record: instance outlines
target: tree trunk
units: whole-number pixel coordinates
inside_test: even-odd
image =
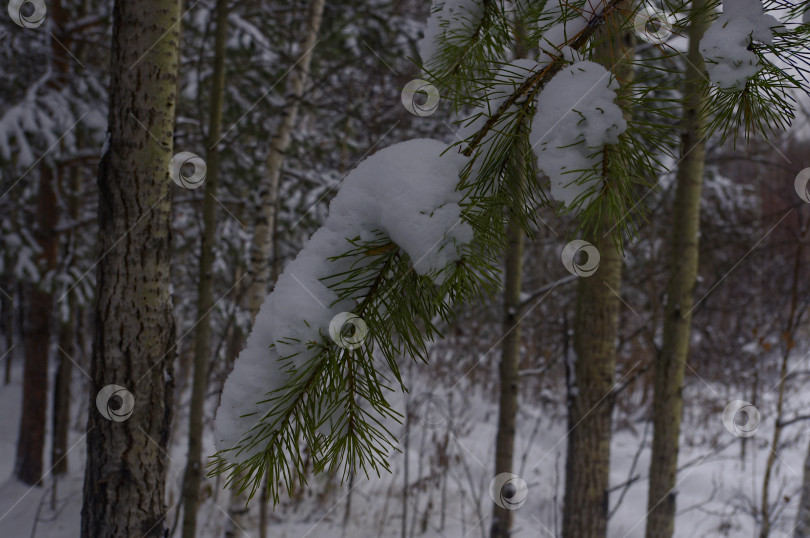
[[[622,260],[610,234],[603,236],[597,232],[588,239],[599,250],[601,259],[598,271],[592,276],[579,279],[574,328],[574,368],[573,391],[570,397],[569,426],[563,523],[563,538],[597,538],[606,536],[607,526],[610,449],[613,402],[612,394],[615,369],[615,341],[617,332],[620,301],[617,295],[621,281]],[[602,226],[602,230],[609,230],[614,223],[606,220]]]
[[[678,168],[669,279],[665,312],[661,353],[654,365],[653,444],[649,476],[648,510],[646,538],[669,538],[673,535],[676,506],[675,491],[683,401],[682,392],[690,339],[691,313],[694,302],[693,293],[697,280],[701,193],[706,151],[702,133],[705,123],[702,105],[705,66],[698,46],[707,28],[706,0],[696,0],[692,5],[694,18],[689,31],[689,46],[684,87],[684,108],[682,122],[682,159]]]
[[[509,224],[507,233],[508,239],[505,263],[505,276],[502,326],[504,335],[501,345],[501,358],[499,370],[500,395],[499,402],[498,428],[496,436],[495,471],[493,477],[503,473],[512,473],[516,417],[518,409],[519,372],[521,333],[520,329],[521,309],[521,293],[523,273],[523,262],[525,235],[519,222],[512,219]],[[493,517],[490,533],[491,538],[509,538],[511,530],[513,510],[493,502]],[[514,181],[520,190],[525,189],[526,181],[524,175],[526,171],[525,160],[520,152],[516,150],[514,158]],[[525,30],[524,26],[519,24],[515,58],[523,58],[527,52],[522,44]],[[522,125],[520,136],[528,136],[528,130]]]
[[[524,233],[519,224],[512,221],[509,226],[505,273],[504,308],[502,324],[505,336],[502,342],[500,369],[500,392],[498,426],[496,441],[495,475],[512,472],[515,431],[515,423],[518,406],[520,343],[520,297],[523,265]],[[509,538],[513,511],[494,503],[492,525],[490,534],[491,538]]]
[[[98,251],[104,253],[98,265],[94,344],[91,365],[92,388],[87,433],[87,462],[84,484],[81,531],[82,538],[108,538],[124,536],[162,537],[166,535],[164,494],[171,415],[175,330],[169,291],[171,254],[169,171],[174,126],[180,15],[179,0],[116,0],[113,11],[108,147],[99,167]],[[134,397],[134,409],[127,421],[110,421],[95,409],[98,390],[111,383],[125,387]],[[120,402],[110,402],[110,409],[120,408]]]
[[[68,436],[70,421],[70,404],[72,369],[71,359],[74,353],[74,333],[75,327],[74,312],[76,307],[75,302],[71,297],[69,309],[69,318],[60,324],[59,336],[58,363],[54,384],[54,394],[52,410],[52,439],[51,458],[53,475],[66,474],[68,470],[67,452]]]
[[[220,157],[218,146],[220,135],[224,93],[226,43],[227,31],[227,0],[216,0],[216,29],[214,49],[214,63],[210,104],[206,162],[207,172],[203,205],[203,228],[200,257],[200,274],[198,284],[197,313],[197,324],[195,330],[192,396],[190,406],[188,442],[188,458],[183,483],[183,538],[194,538],[196,534],[197,513],[202,472],[202,443],[204,404],[208,383],[208,371],[211,341],[210,311],[214,305],[212,268],[215,256],[214,248],[216,229],[216,193],[219,181]]]
[[[301,53],[290,72],[286,92],[289,99],[282,114],[282,119],[271,141],[266,164],[266,177],[260,191],[260,203],[256,210],[256,220],[253,241],[251,247],[249,272],[248,307],[253,320],[267,294],[271,273],[272,260],[275,256],[273,249],[274,226],[280,176],[285,154],[289,147],[300,103],[308,80],[311,61],[321,22],[325,0],[312,0],[306,24],[305,37],[300,45]]]
[[[82,316],[82,309],[77,305],[76,296],[70,292],[68,296],[68,319],[61,321],[58,340],[58,347],[56,355],[58,363],[54,384],[54,394],[52,412],[52,447],[51,451],[52,471],[54,475],[64,474],[68,473],[68,433],[70,428],[71,410],[71,386],[76,347],[75,342],[76,320]],[[69,171],[69,186],[60,185],[62,196],[66,201],[68,215],[72,222],[77,222],[79,217],[83,176],[81,166],[74,166]],[[75,248],[75,233],[71,230],[65,234],[63,259],[73,259],[71,249]],[[80,148],[82,144],[81,133],[77,133],[77,144]],[[56,498],[56,486],[54,485],[52,497]]]
[[[808,444],[808,449],[804,464],[804,476],[799,505],[796,518],[796,525],[793,538],[810,538],[810,444]]]
[[[47,376],[53,301],[50,284],[42,282],[29,288],[29,306],[26,313],[24,340],[25,359],[23,383],[22,411],[18,441],[15,475],[22,481],[30,485],[38,484],[42,478],[48,393],[48,381]],[[43,278],[56,267],[58,247],[56,228],[58,221],[58,205],[54,185],[54,171],[44,164],[40,169],[39,190],[37,205],[37,226],[34,234],[41,251],[40,271]]]
[[[609,474],[617,332],[619,319],[622,258],[615,241],[616,223],[607,216],[602,218],[599,226],[585,234],[585,238],[599,250],[600,264],[595,274],[579,279],[574,323],[573,360],[569,377],[568,414],[569,431],[567,452],[562,537],[567,538],[603,538],[607,535]],[[594,53],[595,59],[612,69],[620,83],[628,82],[633,76],[632,64],[626,61],[617,63],[624,51],[629,51],[628,58],[632,61],[632,34],[619,35],[618,17],[625,16],[619,13],[609,16],[606,24],[613,25],[610,31],[600,31],[601,40]],[[610,189],[610,170],[605,170],[605,179]],[[593,203],[605,203],[598,200]]]

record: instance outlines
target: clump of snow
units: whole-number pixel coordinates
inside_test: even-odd
[[[551,179],[551,197],[569,206],[579,199],[586,206],[598,192],[598,188],[603,180],[600,173],[601,151],[606,144],[616,144],[619,140],[619,135],[626,130],[627,125],[620,108],[615,102],[618,84],[603,66],[589,61],[577,61],[557,74],[539,94],[537,111],[532,123],[530,140],[538,158],[538,167]],[[592,173],[595,177],[581,182],[582,175]],[[583,198],[590,190],[591,194]]]
[[[707,63],[707,68],[711,81],[720,89],[735,91],[744,89],[749,79],[755,75],[761,68],[757,54],[748,48],[754,42],[773,44],[773,27],[779,25],[773,16],[765,14],[761,0],[723,0],[723,12],[707,31],[700,45],[700,50]]]
[[[431,11],[423,37],[420,41],[418,47],[423,66],[428,67],[435,62],[436,55],[443,42],[455,46],[464,46],[465,42],[472,38],[479,27],[483,18],[485,11],[483,0],[433,0]]]
[[[384,233],[406,252],[418,274],[436,277],[447,265],[460,259],[459,248],[473,238],[472,228],[460,219],[460,192],[456,191],[459,175],[468,160],[452,150],[441,156],[448,147],[444,142],[427,139],[416,139],[394,145],[378,152],[357,166],[346,178],[340,190],[331,203],[329,215],[323,227],[316,232],[294,260],[288,265],[257,315],[253,329],[226,382],[215,422],[215,438],[218,449],[245,448],[252,439],[249,431],[271,407],[269,403],[258,404],[268,393],[284,387],[290,379],[289,365],[299,369],[315,356],[317,350],[307,349],[307,343],[320,342],[329,334],[329,321],[340,312],[353,310],[355,299],[345,299],[335,304],[338,295],[321,280],[348,270],[356,260],[350,257],[328,260],[354,248],[346,239],[359,238],[368,240],[376,238],[375,233]],[[238,453],[230,452],[225,456],[240,463],[261,451],[262,446],[253,446]]]

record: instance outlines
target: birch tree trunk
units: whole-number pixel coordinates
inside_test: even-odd
[[[519,224],[513,222],[509,224],[508,243],[506,258],[503,320],[502,324],[505,335],[502,342],[500,368],[500,391],[498,425],[496,441],[495,475],[502,473],[512,473],[516,416],[518,409],[518,403],[520,344],[520,318],[521,314],[520,299],[523,266],[524,234]],[[512,510],[494,504],[492,525],[490,534],[491,538],[509,538],[512,521]]]
[[[274,227],[280,176],[285,154],[289,147],[301,100],[308,80],[313,51],[316,46],[325,0],[312,0],[309,9],[304,37],[300,47],[300,55],[290,71],[286,91],[289,100],[286,105],[279,125],[271,141],[266,164],[266,177],[259,194],[260,202],[256,210],[256,219],[248,272],[249,285],[248,294],[248,307],[253,320],[267,294],[271,273],[272,258],[276,255],[273,251]]]
[[[684,84],[684,106],[682,122],[682,159],[678,169],[670,265],[670,274],[664,311],[663,343],[661,353],[654,365],[653,444],[649,476],[648,510],[646,538],[669,538],[673,536],[676,507],[675,491],[683,401],[682,392],[690,339],[691,313],[694,303],[693,292],[697,281],[701,193],[706,152],[702,132],[705,124],[701,101],[705,67],[699,44],[708,26],[705,0],[695,0],[692,5],[693,17],[689,32],[689,43]]]
[[[98,263],[94,345],[91,366],[92,387],[87,433],[87,452],[81,530],[81,538],[110,538],[124,536],[161,537],[166,536],[166,509],[164,495],[171,416],[175,330],[169,291],[171,251],[169,162],[171,158],[179,61],[178,50],[180,16],[180,0],[116,0],[113,10],[108,146],[99,166],[98,249],[103,255]],[[127,421],[109,421],[96,410],[97,391],[109,384],[122,385],[134,396],[134,409]]]
[[[216,0],[216,28],[214,48],[214,62],[210,103],[206,161],[207,171],[203,204],[203,226],[200,256],[200,272],[198,285],[197,316],[195,331],[192,393],[190,405],[188,443],[188,456],[183,483],[183,521],[182,538],[192,538],[196,536],[197,513],[199,502],[199,493],[202,476],[202,442],[204,406],[208,383],[208,371],[211,341],[210,311],[214,306],[212,269],[215,256],[214,249],[216,229],[216,193],[219,181],[220,159],[218,145],[221,134],[221,124],[224,94],[226,42],[227,32],[227,0]]]
[[[574,325],[573,349],[575,357],[568,391],[569,424],[563,516],[563,538],[604,538],[607,534],[609,473],[616,349],[620,304],[622,257],[614,241],[617,228],[611,219],[604,217],[598,227],[585,235],[585,239],[594,245],[600,253],[600,263],[595,275],[579,278]],[[609,17],[605,24],[613,26],[609,32],[603,29],[598,34],[602,40],[594,54],[596,60],[612,69],[619,81],[624,83],[633,77],[632,64],[619,59],[628,50],[628,59],[632,61],[632,34],[619,35],[619,18],[625,15],[618,13]],[[610,188],[610,169],[605,171],[606,188]]]

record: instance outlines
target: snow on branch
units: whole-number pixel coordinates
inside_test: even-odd
[[[773,30],[778,24],[774,17],[765,13],[761,0],[724,0],[723,12],[706,33],[700,45],[701,52],[707,62],[707,70],[713,83],[721,89],[735,91],[744,89],[749,80],[757,74],[762,68],[758,55],[751,48],[753,42],[773,44]]]
[[[226,382],[215,422],[215,440],[218,451],[214,473],[235,468],[252,471],[242,484],[258,484],[270,459],[275,466],[271,475],[277,479],[289,475],[290,465],[275,458],[297,451],[298,436],[290,437],[290,431],[304,431],[304,441],[328,464],[355,458],[354,450],[367,450],[358,457],[375,468],[386,463],[377,452],[389,440],[377,427],[361,432],[356,431],[378,422],[381,418],[365,416],[370,406],[383,417],[392,415],[379,388],[386,378],[375,371],[372,343],[381,348],[395,379],[399,379],[395,361],[399,347],[394,337],[411,343],[416,323],[430,324],[431,316],[448,314],[440,297],[427,296],[420,289],[452,279],[463,246],[473,239],[473,230],[461,217],[461,193],[456,188],[467,159],[448,150],[447,144],[436,140],[418,139],[393,145],[364,160],[347,177],[330,206],[329,217],[288,266],[261,307],[248,340]],[[331,321],[346,311],[366,315],[371,337],[363,346],[348,352],[329,339]],[[403,322],[391,318],[415,310],[425,310]],[[394,283],[384,280],[400,271]],[[384,286],[390,293],[380,299]]]
[[[560,72],[547,84],[538,97],[537,111],[532,124],[530,139],[538,157],[538,166],[551,179],[551,196],[568,207],[578,204],[586,207],[598,195],[604,182],[604,170],[599,170],[602,160],[601,151],[606,144],[615,144],[619,142],[619,135],[628,128],[620,107],[615,102],[618,83],[604,67],[591,61],[577,61]]]
[[[488,119],[477,133],[470,139],[462,153],[467,156],[471,156],[476,148],[484,139],[490,131],[519,99],[526,97],[530,100],[558,73],[568,64],[568,60],[561,55],[555,58],[541,69],[530,76],[517,88],[513,94],[503,101],[496,111]],[[565,38],[565,42],[556,47],[561,50],[565,47],[577,51],[583,47],[594,34],[598,28],[610,14],[619,9],[628,0],[602,0],[594,6],[585,26],[578,32]]]

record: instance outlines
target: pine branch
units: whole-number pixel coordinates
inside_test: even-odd
[[[502,116],[522,97],[527,96],[529,100],[540,91],[551,78],[564,68],[566,63],[562,57],[557,57],[542,70],[526,79],[524,83],[500,105],[495,114],[490,117],[480,130],[474,136],[462,153],[469,157],[491,129],[496,125]],[[627,0],[610,0],[601,14],[594,14],[589,20],[586,27],[564,44],[560,45],[559,49],[568,46],[577,51],[581,49],[593,35],[599,27],[610,14],[620,8]]]

